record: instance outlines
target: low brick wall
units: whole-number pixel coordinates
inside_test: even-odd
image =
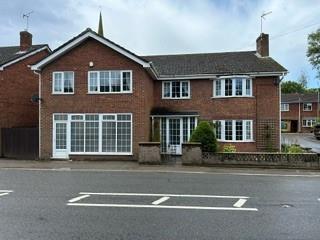
[[[250,152],[224,153],[220,153],[202,152],[200,143],[186,143],[182,145],[182,157],[181,157],[183,165],[194,165],[217,166],[229,165],[232,166],[251,166],[256,167],[293,168],[320,169],[320,156],[314,153],[291,154],[283,153],[279,153],[269,152],[271,153],[261,152],[256,153]]]
[[[202,165],[233,165],[256,166],[270,166],[277,167],[300,168],[305,168],[320,169],[319,155],[312,153],[293,154],[279,153],[226,153],[217,153],[203,152],[202,157]]]
[[[183,164],[186,165],[201,165],[202,163],[202,155],[201,144],[199,143],[183,143],[182,146],[182,154],[181,159]]]
[[[143,142],[139,143],[139,155],[138,162],[141,164],[161,164],[160,146],[160,142]]]

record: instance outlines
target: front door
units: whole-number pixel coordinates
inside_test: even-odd
[[[68,158],[67,143],[67,122],[57,121],[54,122],[53,141],[53,158]]]
[[[181,134],[182,129],[181,118],[169,118],[169,147],[169,153],[174,154],[181,154],[182,133]]]

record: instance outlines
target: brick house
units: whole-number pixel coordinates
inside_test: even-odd
[[[0,128],[25,127],[33,127],[38,126],[38,104],[32,103],[31,99],[34,94],[38,94],[38,78],[30,68],[31,65],[37,62],[49,54],[51,50],[49,49],[48,45],[43,44],[39,45],[32,45],[32,34],[26,31],[22,31],[20,34],[20,46],[16,46],[0,47],[0,96],[0,107],[1,111],[0,118]]]
[[[52,54],[31,67],[39,72],[41,85],[40,128],[40,158],[105,159],[137,159],[139,142],[154,141],[161,141],[161,152],[181,154],[181,143],[187,141],[200,119],[216,122],[217,137],[222,145],[226,143],[233,143],[239,151],[261,151],[280,148],[280,109],[279,82],[287,70],[269,56],[268,34],[261,34],[257,40],[257,51],[172,55],[150,56],[139,56],[88,29],[52,52]]]
[[[281,94],[281,127],[283,132],[312,132],[313,126],[316,122],[317,118],[319,118],[320,105],[319,100],[319,93],[308,93],[304,94],[295,93],[291,94]]]

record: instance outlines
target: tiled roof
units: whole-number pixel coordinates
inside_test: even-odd
[[[318,93],[308,93],[302,94],[296,93],[293,93],[289,94],[282,94],[281,97],[281,102],[284,103],[298,103],[300,97],[300,102],[305,102],[303,103],[312,102],[318,102]]]
[[[212,53],[192,54],[170,55],[146,56],[141,57],[147,60],[151,61],[158,74],[161,76],[187,75],[202,74],[238,74],[264,72],[266,73],[271,72],[286,72],[287,70],[282,66],[270,57],[258,57],[255,51],[245,51],[243,52],[234,52]]]
[[[48,46],[44,44],[40,44],[42,45],[33,45],[27,50],[29,51],[21,52],[20,51],[20,46],[1,47],[0,48],[0,66],[7,63],[12,61],[25,55],[36,50],[46,46]]]

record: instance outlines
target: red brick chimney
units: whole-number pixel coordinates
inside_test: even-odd
[[[262,57],[266,57],[269,56],[269,35],[267,34],[261,33],[257,39],[256,40],[256,50],[258,54]]]
[[[32,45],[32,34],[27,31],[21,31],[20,34],[20,51],[25,51],[29,49]]]

